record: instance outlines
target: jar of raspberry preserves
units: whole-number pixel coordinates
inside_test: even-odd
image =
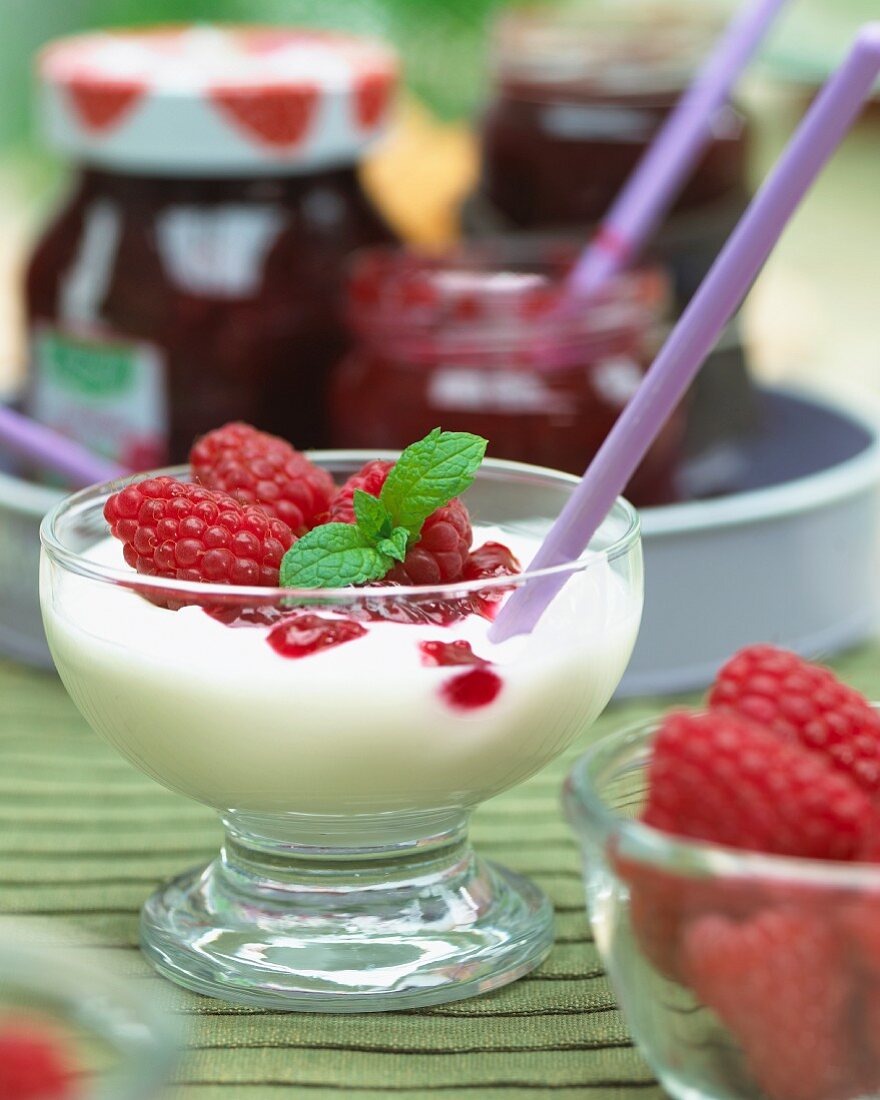
[[[355,257],[349,288],[349,318],[357,344],[337,367],[332,384],[333,442],[342,448],[400,448],[438,425],[487,437],[491,455],[581,474],[642,379],[662,338],[667,300],[665,279],[655,271],[641,270],[620,277],[573,315],[560,310],[563,281],[575,258],[571,250],[509,241],[470,246],[440,259],[400,249],[374,249]],[[668,426],[629,487],[628,495],[636,504],[662,504],[677,499],[676,478],[683,419],[679,415]]]
[[[730,7],[715,0],[632,0],[559,0],[507,11],[496,27],[493,46],[493,89],[481,124],[482,167],[480,180],[462,215],[467,236],[474,238],[512,233],[542,235],[568,232],[585,242],[613,203],[721,33]],[[670,279],[678,312],[686,308],[748,203],[750,134],[748,118],[735,106],[725,105],[714,115],[711,139],[667,217],[647,245],[645,260],[661,265]],[[687,448],[690,458],[716,457],[699,465],[716,473],[695,488],[708,495],[734,488],[724,455],[757,426],[754,397],[738,326],[731,325],[695,384],[689,413]]]
[[[277,28],[192,27],[88,34],[50,44],[39,61],[43,112],[50,142],[77,165],[71,192],[34,250],[26,278],[31,367],[27,398],[30,414],[133,469],[184,459],[194,436],[230,419],[245,419],[308,448],[327,444],[326,383],[328,369],[344,348],[340,294],[344,261],[353,250],[394,238],[359,186],[358,161],[385,126],[395,79],[395,57],[381,44],[340,35]]]
[[[493,54],[493,91],[482,124],[483,167],[478,200],[497,219],[510,228],[547,231],[596,223],[603,217],[692,79],[723,25],[719,4],[705,0],[658,5],[642,0],[614,5],[593,2],[545,4],[508,13],[496,26]],[[724,106],[715,115],[712,138],[677,201],[671,218],[688,219],[700,213],[704,229],[716,221],[730,222],[730,205],[741,206],[747,194],[747,122],[735,108]]]

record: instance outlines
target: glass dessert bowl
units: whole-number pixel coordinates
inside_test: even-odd
[[[218,809],[226,835],[218,859],[162,887],[143,907],[142,949],[160,972],[197,992],[290,1010],[358,1011],[413,1007],[466,997],[514,980],[541,962],[552,945],[552,912],[547,898],[527,880],[477,858],[467,841],[468,815],[476,805],[527,778],[555,757],[600,714],[624,673],[638,629],[643,596],[638,518],[629,504],[619,500],[582,558],[555,568],[571,577],[532,634],[492,646],[486,637],[493,612],[510,591],[539,574],[492,576],[431,588],[388,585],[322,590],[213,585],[139,575],[123,563],[121,547],[109,535],[102,508],[117,485],[91,488],[64,500],[44,521],[41,596],[47,636],[58,670],[75,703],[96,731],[161,784]],[[527,563],[578,481],[568,475],[513,463],[486,461],[465,495],[477,545],[500,540]],[[376,453],[326,452],[311,457],[340,481],[358,470]]]
[[[880,1046],[875,1008],[880,990],[877,949],[880,924],[880,870],[875,862],[797,858],[734,848],[664,833],[638,820],[649,798],[652,749],[661,724],[657,719],[601,739],[576,763],[564,787],[563,802],[583,855],[587,904],[595,939],[628,1026],[667,1095],[680,1100],[842,1100],[880,1096]],[[761,757],[767,791],[779,791],[780,774]],[[710,792],[706,806],[716,806]],[[734,790],[740,778],[729,777]]]

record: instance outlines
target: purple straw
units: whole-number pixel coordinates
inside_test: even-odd
[[[625,266],[641,248],[678,194],[698,158],[712,138],[712,124],[718,111],[728,99],[731,89],[786,0],[749,0],[732,20],[715,49],[633,172],[596,234],[569,276],[568,289],[573,299],[588,297]]]
[[[528,568],[534,571],[578,560],[693,380],[768,257],[799,204],[852,125],[880,73],[880,22],[864,26],[847,60],[826,85],[785,150],[774,171],[751,204],[631,400],[605,440]],[[523,585],[515,591],[488,633],[494,643],[531,630],[571,574],[564,572]]]
[[[38,465],[47,467],[66,478],[77,487],[113,480],[126,475],[129,471],[96,455],[79,444],[0,403],[0,444],[10,451]]]

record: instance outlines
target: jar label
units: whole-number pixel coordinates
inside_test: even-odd
[[[169,422],[166,371],[161,351],[149,343],[126,340],[104,330],[79,334],[39,325],[32,334],[29,410],[37,420],[84,444],[96,452],[134,470],[149,469],[167,463]]]

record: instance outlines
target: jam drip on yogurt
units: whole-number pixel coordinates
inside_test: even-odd
[[[499,675],[491,669],[491,663],[474,653],[469,642],[462,638],[451,642],[427,641],[419,644],[423,663],[427,666],[473,666],[469,670],[459,674],[444,682],[440,689],[440,694],[445,703],[453,709],[463,711],[478,709],[492,703],[501,690],[502,681]]]
[[[266,640],[276,653],[283,657],[292,659],[304,657],[325,649],[337,646],[364,636],[368,631],[358,623],[347,619],[330,619],[311,613],[304,613],[286,618],[270,630]]]
[[[474,653],[469,642],[461,638],[452,642],[428,641],[419,643],[419,648],[422,655],[422,663],[428,667],[473,665],[479,667],[487,667],[492,663],[480,657]]]
[[[445,702],[453,709],[461,711],[468,711],[485,707],[494,701],[502,689],[502,680],[491,668],[478,667],[459,674],[444,683],[441,689],[441,695]]]

